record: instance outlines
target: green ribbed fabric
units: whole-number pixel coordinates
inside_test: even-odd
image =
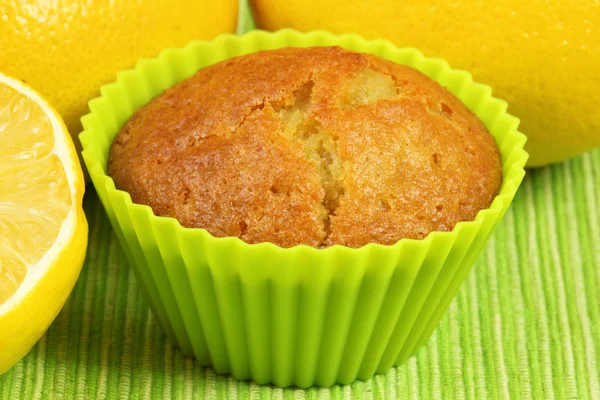
[[[87,258],[76,287],[64,308],[46,334],[24,359],[0,378],[0,399],[353,399],[581,399],[600,400],[600,153],[599,149],[575,159],[550,167],[529,171],[511,207],[432,337],[419,353],[405,364],[369,381],[325,389],[281,389],[238,381],[197,365],[168,344],[140,292],[93,188],[89,185],[84,204],[90,227],[90,239]],[[238,27],[239,33],[252,28],[252,21],[244,12],[245,0],[241,0],[243,14]]]
[[[598,150],[558,165],[529,171],[513,204],[431,339],[407,364],[369,381],[326,389],[278,389],[235,380],[198,366],[169,345],[153,317],[123,256],[95,192],[89,187],[85,199],[85,207],[90,226],[90,243],[84,268],[69,301],[47,333],[24,359],[0,378],[0,399],[157,399],[350,399],[600,399],[600,154]]]

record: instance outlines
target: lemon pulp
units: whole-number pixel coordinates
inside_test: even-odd
[[[22,358],[40,338],[59,312],[74,286],[84,261],[87,244],[87,224],[82,206],[84,179],[73,143],[65,126],[57,112],[34,91],[22,82],[0,74],[0,375]]]
[[[42,108],[11,87],[0,86],[0,131],[0,181],[0,231],[4,234],[0,235],[0,305],[10,298],[22,284],[29,270],[33,273],[37,264],[56,239],[62,224],[71,208],[72,202],[68,183],[61,160],[52,152],[54,141],[51,123]]]

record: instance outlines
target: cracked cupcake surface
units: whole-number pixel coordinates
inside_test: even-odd
[[[371,55],[353,52],[334,47],[271,50],[231,59],[202,69],[188,79],[168,89],[139,110],[124,125],[112,145],[107,169],[119,189],[129,192],[134,202],[149,205],[156,215],[175,217],[183,226],[203,228],[215,236],[236,236],[249,243],[270,242],[285,247],[303,244],[319,248],[339,244],[357,248],[369,243],[392,244],[403,238],[423,239],[431,231],[450,231],[457,222],[474,219],[478,211],[488,207],[499,190],[502,178],[500,153],[495,142],[481,121],[454,95],[418,71]]]

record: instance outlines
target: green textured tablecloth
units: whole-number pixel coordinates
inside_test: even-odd
[[[331,399],[368,398],[379,399],[600,399],[600,153],[600,149],[553,167],[529,171],[513,204],[431,339],[408,363],[372,380],[328,389],[279,389],[235,380],[199,366],[168,344],[150,311],[125,260],[94,190],[89,186],[84,203],[90,227],[90,237],[87,258],[78,282],[69,300],[47,333],[25,358],[0,378],[0,399],[129,399],[168,398],[219,399]],[[244,17],[239,29],[245,30],[251,22]]]
[[[0,399],[9,399],[199,398],[216,399],[240,398],[321,399],[373,398],[432,399],[600,399],[600,149],[576,159],[547,168],[529,171],[515,201],[430,341],[406,364],[370,381],[330,389],[284,390],[238,381],[198,366],[169,345],[144,301],[93,189],[86,194],[85,207],[90,226],[90,241],[87,259],[76,287],[65,307],[47,333],[26,357],[0,379]]]

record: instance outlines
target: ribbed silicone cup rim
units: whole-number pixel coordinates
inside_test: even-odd
[[[222,35],[211,41],[193,41],[184,48],[164,50],[157,58],[140,60],[133,69],[119,73],[115,82],[101,87],[101,96],[89,102],[90,113],[82,118],[84,130],[80,135],[85,163],[114,230],[156,316],[171,341],[180,347],[185,355],[194,355],[202,365],[211,366],[219,373],[231,373],[234,377],[283,386],[328,386],[372,377],[402,363],[428,339],[512,200],[523,178],[527,154],[523,149],[525,138],[517,129],[519,120],[507,113],[507,103],[493,97],[488,86],[473,82],[469,73],[452,69],[444,60],[424,57],[417,49],[396,47],[384,40],[367,41],[356,35],[335,35],[325,32],[300,33],[292,30],[273,32],[254,31],[242,36]],[[336,245],[323,250],[302,245],[285,249],[270,243],[248,244],[237,238],[216,238],[203,229],[183,228],[175,219],[155,216],[149,206],[133,204],[128,193],[116,189],[106,170],[109,147],[119,129],[134,111],[163,90],[195,73],[199,68],[233,57],[257,51],[282,47],[327,46],[332,45],[369,53],[418,69],[445,86],[462,100],[485,124],[498,143],[502,155],[503,185],[489,208],[479,212],[474,221],[459,222],[451,232],[433,232],[422,240],[403,239],[393,245],[369,244],[359,249]]]

